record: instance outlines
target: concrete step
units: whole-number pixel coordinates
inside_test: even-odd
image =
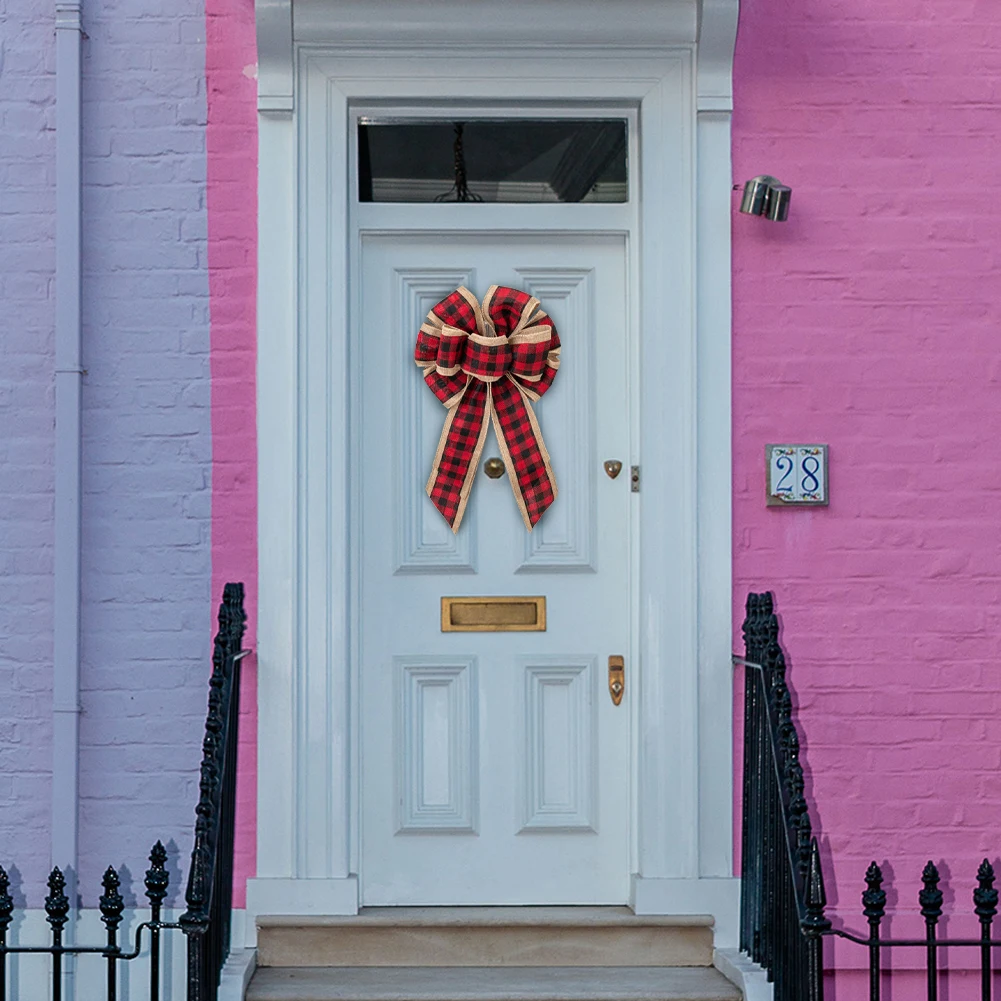
[[[258,965],[267,967],[707,967],[712,964],[713,934],[711,916],[638,916],[626,907],[438,907],[430,908],[366,908],[353,917],[258,916]]]
[[[427,968],[258,968],[246,994],[247,1001],[740,1001],[742,993],[714,969],[705,967],[643,968],[629,967]]]

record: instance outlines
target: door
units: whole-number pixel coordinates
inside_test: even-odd
[[[625,903],[630,869],[630,700],[637,690],[631,648],[628,298],[623,234],[439,232],[361,235],[357,345],[359,509],[351,522],[360,530],[356,571],[360,705],[361,895],[365,905],[530,904]],[[529,534],[506,476],[489,478],[483,460],[501,455],[491,428],[464,517],[456,535],[424,492],[447,411],[429,389],[413,359],[418,330],[433,305],[461,285],[481,299],[490,285],[508,285],[536,296],[555,324],[563,349],[553,387],[534,406],[558,486],[558,497]],[[545,598],[545,631],[443,632],[442,597],[527,596]],[[608,664],[613,654],[625,658],[625,696],[617,706],[609,695]],[[614,480],[602,467],[606,459],[623,463]]]

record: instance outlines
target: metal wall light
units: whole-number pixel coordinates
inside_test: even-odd
[[[744,183],[740,209],[740,213],[762,216],[772,221],[780,222],[787,220],[791,198],[791,188],[783,184],[776,178],[769,175],[760,175]],[[734,188],[739,191],[739,184]]]

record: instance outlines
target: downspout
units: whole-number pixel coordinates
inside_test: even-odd
[[[65,873],[70,904],[75,907],[78,851],[79,795],[79,717],[81,574],[80,552],[81,530],[81,167],[81,0],[57,0],[55,8],[56,60],[56,213],[55,306],[54,634],[53,688],[52,815],[51,837],[52,863]],[[68,965],[64,996],[72,999],[72,964]]]

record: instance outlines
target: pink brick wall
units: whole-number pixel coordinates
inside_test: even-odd
[[[256,432],[256,203],[257,179],[256,82],[256,44],[253,0],[206,0],[206,71],[208,106],[207,151],[208,262],[211,309],[212,422],[213,463],[212,486],[212,593],[218,597],[226,580],[244,581],[248,616],[246,646],[255,647],[257,585]],[[246,881],[256,870],[256,659],[243,660],[241,734],[239,757],[234,906],[244,907]]]
[[[784,226],[734,214],[734,548],[735,620],[748,589],[775,590],[807,744],[808,789],[830,863],[829,895],[837,911],[858,918],[862,874],[870,860],[891,860],[901,905],[915,901],[923,862],[945,860],[959,905],[967,910],[978,861],[1001,850],[1001,337],[1001,284],[996,277],[1001,211],[995,192],[1001,155],[998,96],[1001,79],[1001,5],[981,0],[918,3],[911,0],[759,0],[743,4],[735,69],[734,170],[736,180],[772,172],[794,188],[791,218]],[[765,509],[762,468],[764,444],[786,440],[830,443],[832,504],[824,511]]]

